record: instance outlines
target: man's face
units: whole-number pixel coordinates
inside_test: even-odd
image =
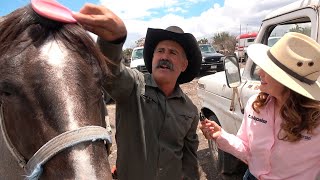
[[[188,65],[188,61],[186,57],[185,53],[183,49],[177,42],[170,40],[165,40],[160,42],[159,42],[154,51],[152,62],[152,73],[153,77],[158,84],[161,83],[175,83],[180,74],[180,73],[185,71]]]

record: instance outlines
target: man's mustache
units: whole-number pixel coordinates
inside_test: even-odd
[[[173,71],[173,65],[169,60],[165,59],[161,59],[158,63],[156,67],[157,68],[161,68],[161,66],[164,66],[170,70]]]

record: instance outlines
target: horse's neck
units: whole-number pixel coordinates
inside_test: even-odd
[[[1,133],[0,134],[0,162],[1,166],[0,171],[0,179],[8,179],[12,180],[19,179],[19,180],[23,179],[23,175],[25,175],[26,174],[23,169],[19,166],[17,161],[16,160],[12,155],[7,147],[6,143],[5,142]]]

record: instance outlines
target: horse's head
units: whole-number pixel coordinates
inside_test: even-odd
[[[53,156],[43,163],[43,172],[41,178],[64,179],[103,179],[110,178],[110,170],[105,145],[98,133],[100,129],[93,128],[88,131],[79,129],[86,126],[106,126],[103,113],[104,107],[101,90],[101,77],[106,74],[104,57],[88,34],[78,24],[64,24],[43,18],[36,14],[29,5],[10,13],[0,24],[0,96],[3,122],[7,136],[15,150],[27,161],[46,143],[64,132],[76,130],[68,135],[56,140],[47,151],[51,151],[57,146],[65,146],[64,142],[71,138],[74,142],[74,146],[52,152]],[[79,143],[77,132],[83,132],[79,135],[86,134],[94,139]],[[48,152],[43,152],[41,156],[46,156]]]

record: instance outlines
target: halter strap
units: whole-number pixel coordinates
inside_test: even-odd
[[[12,143],[9,137],[8,136],[8,132],[7,134],[6,127],[4,121],[3,111],[3,107],[1,104],[0,115],[0,129],[2,133],[3,138],[9,150],[14,157],[18,163],[20,167],[25,168],[26,164],[26,160],[25,159],[19,152]]]
[[[111,138],[108,132],[105,128],[98,126],[86,126],[78,129],[73,130],[65,132],[57,136],[49,141],[40,148],[31,158],[27,163],[26,170],[28,174],[34,176],[36,172],[43,165],[50,159],[58,153],[65,149],[73,146],[80,143],[88,141],[105,140],[111,141]]]
[[[25,159],[14,146],[8,136],[5,125],[3,115],[3,108],[1,105],[0,129],[4,138],[4,140],[8,148],[19,164],[20,166],[26,170],[28,175],[27,178],[30,179],[37,179],[40,177],[42,170],[42,166],[49,160],[54,156],[63,150],[83,142],[91,141],[104,140],[111,142],[111,137],[108,132],[107,129],[100,126],[89,126],[81,127],[77,129],[65,132],[55,137],[42,146],[31,158],[27,163]]]

